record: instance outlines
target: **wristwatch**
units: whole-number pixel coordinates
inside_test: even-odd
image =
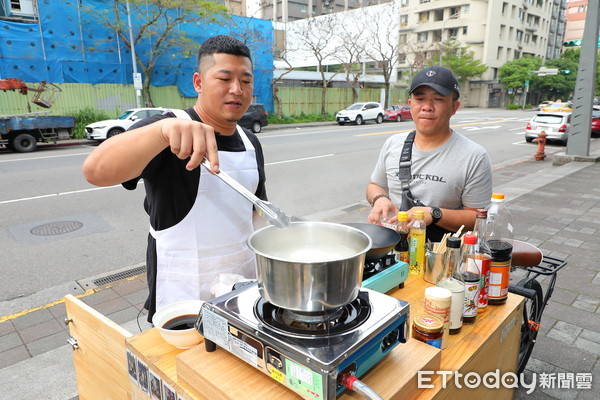
[[[440,208],[435,207],[431,207],[431,211],[430,212],[432,219],[432,224],[435,224],[442,218],[443,214]]]

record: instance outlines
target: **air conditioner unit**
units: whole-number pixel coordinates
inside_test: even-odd
[[[9,2],[9,15],[20,16],[34,16],[34,3],[33,5],[34,0],[14,0]]]

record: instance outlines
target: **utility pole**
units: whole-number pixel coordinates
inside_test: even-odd
[[[132,64],[133,70],[133,80],[134,88],[136,95],[136,104],[137,108],[141,108],[141,97],[142,81],[141,74],[137,72],[137,66],[135,49],[130,12],[129,0],[126,1],[128,23],[129,29],[129,35],[131,47]]]
[[[589,156],[589,152],[591,133],[591,120],[595,83],[595,78],[597,63],[598,45],[599,17],[600,6],[598,1],[589,1],[587,7],[586,18],[580,56],[577,78],[573,102],[574,106],[572,117],[571,129],[571,133],[567,143],[566,155]]]

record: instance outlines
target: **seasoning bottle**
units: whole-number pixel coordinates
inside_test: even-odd
[[[456,334],[460,332],[462,326],[465,291],[463,278],[459,270],[460,264],[460,255],[461,239],[457,237],[448,237],[446,241],[446,251],[444,259],[444,268],[437,281],[436,286],[448,289],[452,293],[451,302],[450,319],[449,334]]]
[[[424,309],[425,313],[440,318],[443,322],[442,350],[446,348],[448,344],[448,340],[450,321],[451,298],[452,296],[451,292],[447,289],[435,286],[425,288],[424,299]]]
[[[400,240],[394,248],[395,258],[396,262],[404,262],[409,263],[409,247],[408,238],[409,234],[408,223],[408,213],[405,211],[398,211],[398,223],[396,227],[397,231],[400,236]]]
[[[412,337],[415,339],[441,349],[442,348],[443,326],[443,321],[438,317],[426,314],[419,314],[413,318],[412,333]]]
[[[487,227],[488,245],[491,251],[490,280],[488,295],[488,304],[493,305],[505,304],[507,298],[513,247],[512,242],[513,229],[512,224],[512,215],[504,203],[504,193],[493,193],[492,197],[491,204],[487,210]]]
[[[412,275],[423,275],[425,264],[425,247],[426,225],[424,219],[424,211],[418,210],[413,213],[413,219],[409,234],[409,273]]]
[[[463,238],[464,244],[465,246],[461,254],[460,271],[463,277],[465,292],[463,312],[463,324],[471,324],[475,322],[478,310],[478,300],[479,284],[481,275],[479,267],[476,261],[476,251],[475,247],[477,242],[476,236],[472,234],[466,234]]]
[[[476,260],[479,266],[481,274],[478,299],[478,312],[482,314],[486,310],[488,303],[489,284],[491,259],[491,252],[487,243],[487,211],[484,209],[477,210],[477,215],[473,233],[477,236],[476,253]]]

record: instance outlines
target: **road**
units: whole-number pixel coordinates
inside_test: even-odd
[[[18,312],[20,308],[33,307],[61,298],[66,293],[86,290],[90,277],[101,276],[113,271],[126,269],[144,262],[148,223],[143,207],[144,192],[142,187],[130,192],[120,187],[96,188],[85,181],[81,173],[81,165],[94,146],[75,146],[71,147],[48,147],[34,153],[22,154],[0,151],[0,181],[4,190],[0,191],[0,211],[3,217],[0,226],[1,265],[0,296],[0,316]],[[398,123],[370,124],[361,126],[328,124],[312,127],[280,129],[266,128],[259,136],[265,152],[269,199],[290,215],[307,216],[350,206],[365,201],[365,188],[383,142],[395,133],[412,130],[412,121]],[[494,168],[531,158],[536,145],[525,143],[523,135],[525,123],[532,117],[532,112],[497,110],[468,109],[459,111],[452,121],[452,127],[488,149]]]

